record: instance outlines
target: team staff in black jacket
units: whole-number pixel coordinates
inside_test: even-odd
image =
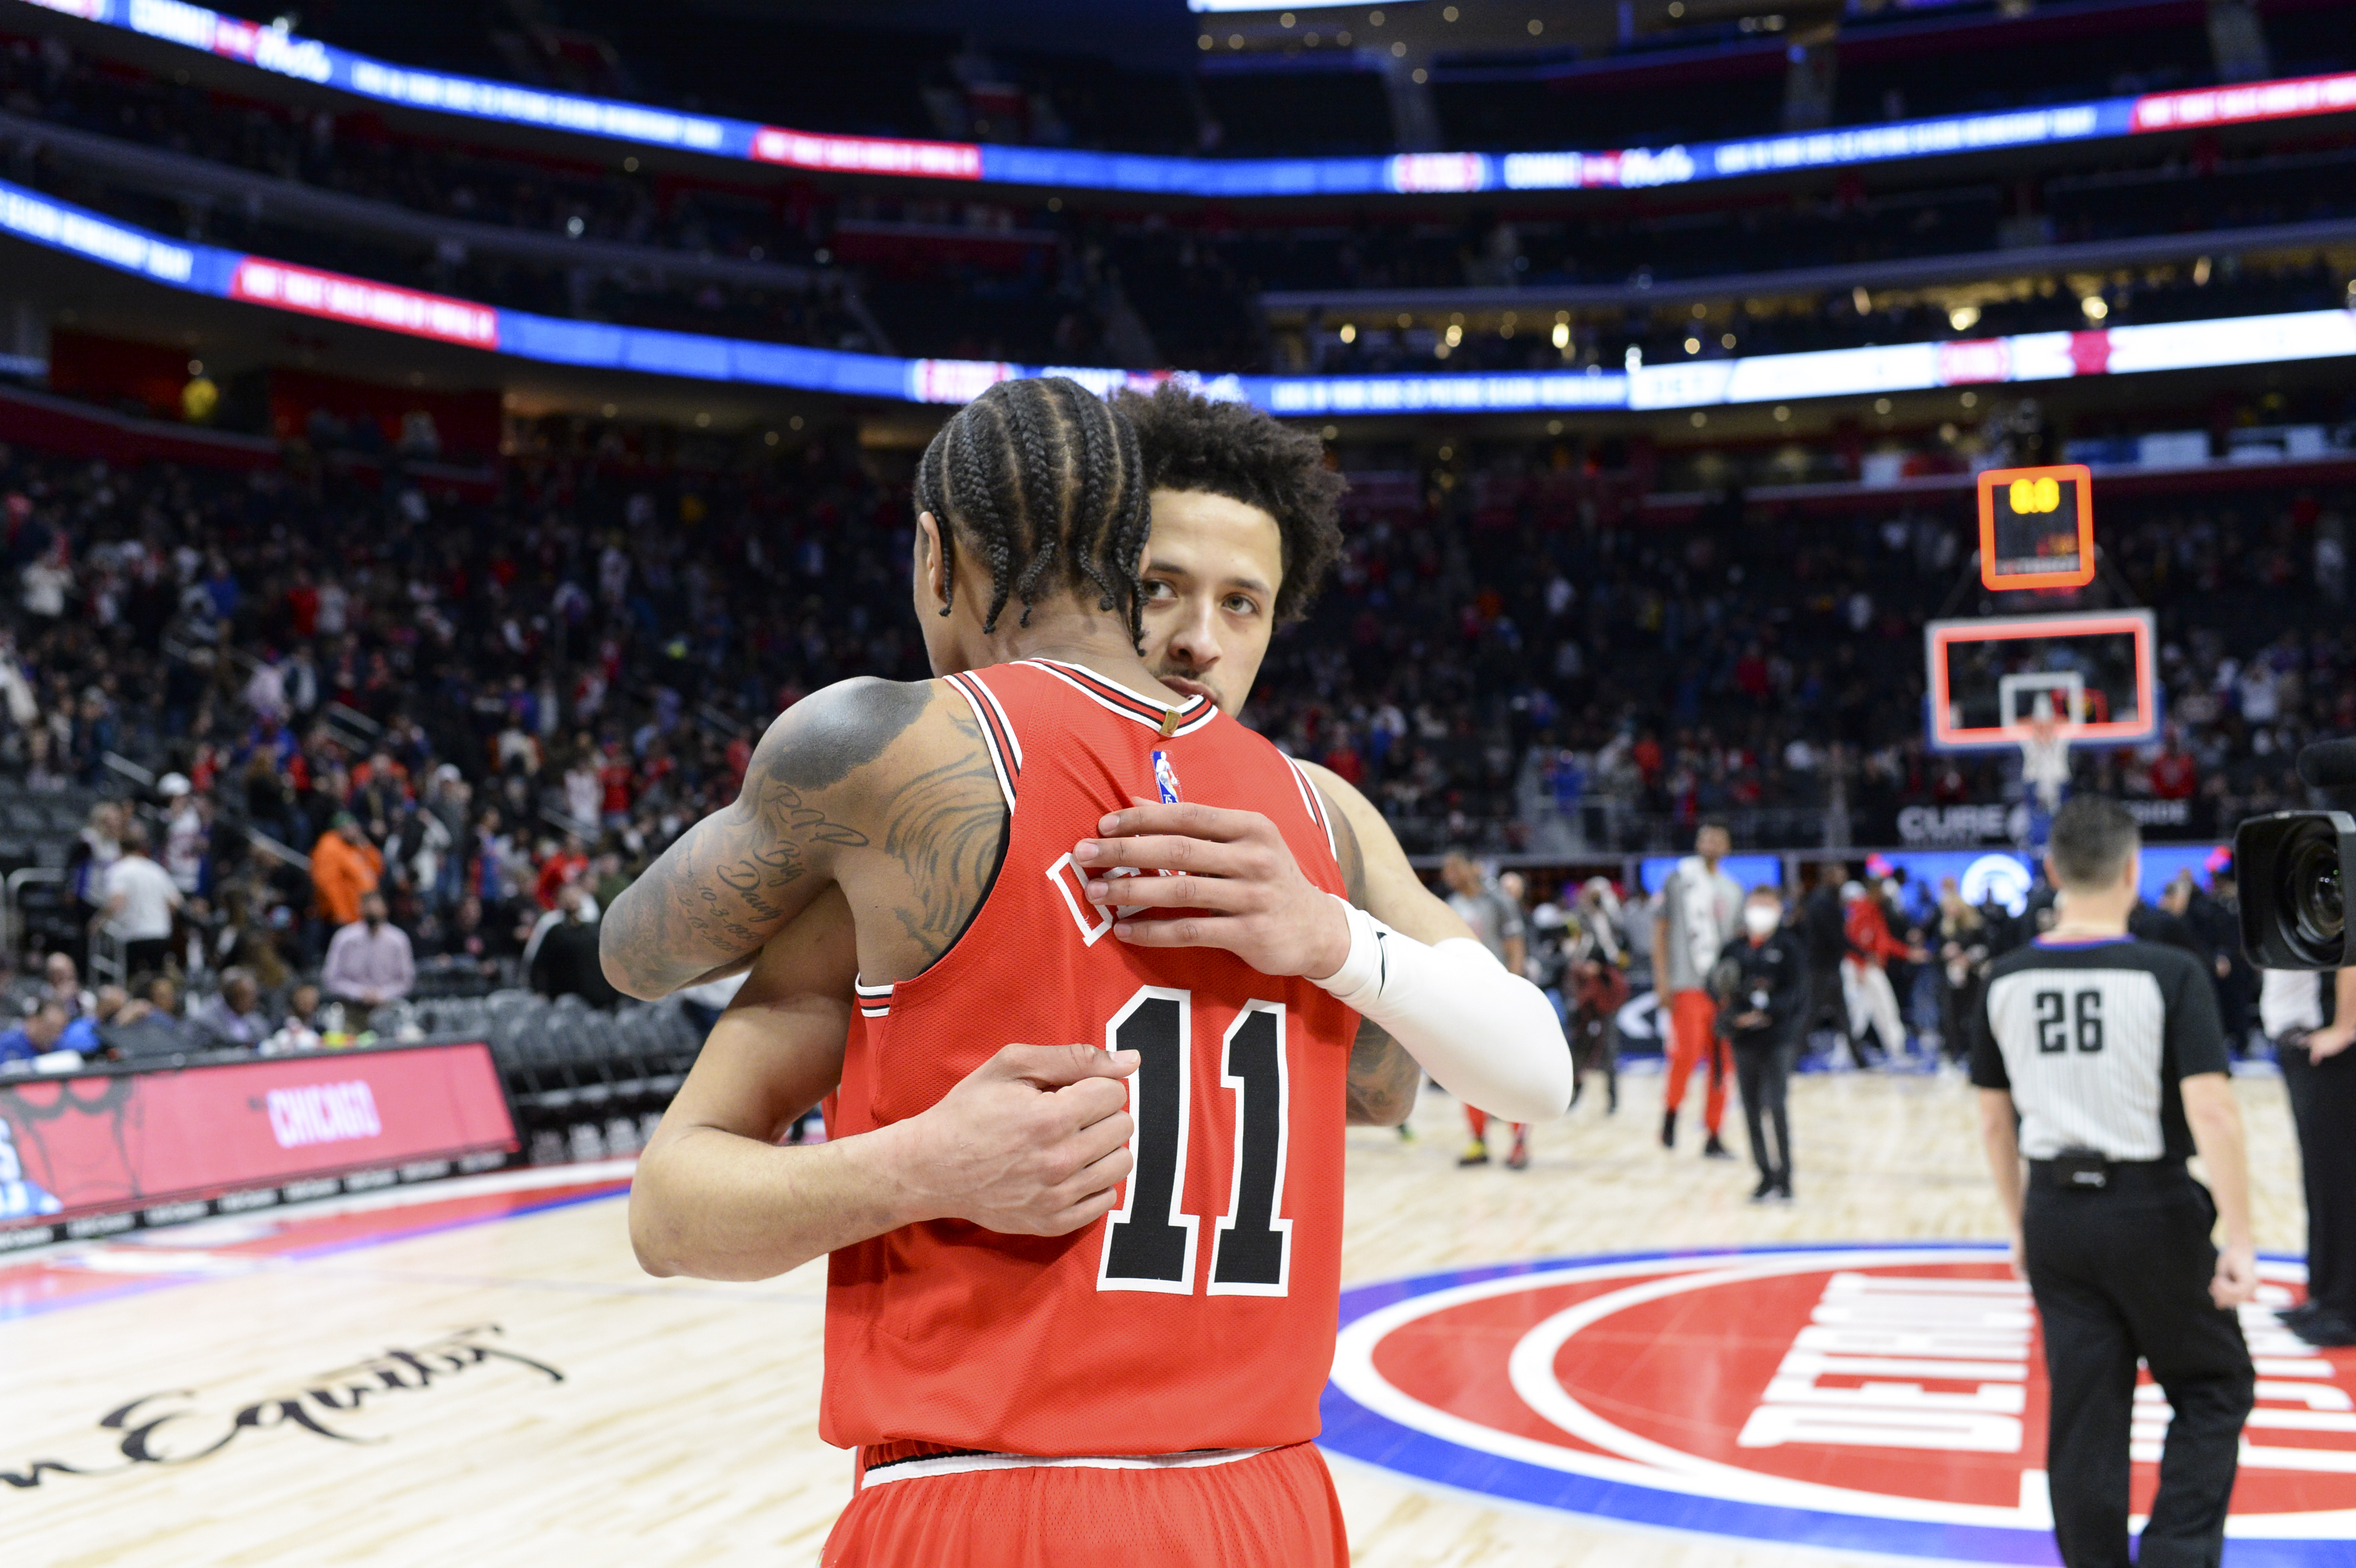
[[[1743,933],[1728,943],[1716,968],[1727,985],[1721,999],[1719,1027],[1733,1047],[1737,1078],[1753,1157],[1762,1176],[1752,1202],[1789,1202],[1793,1196],[1787,1090],[1808,1008],[1810,991],[1808,951],[1801,932],[1784,926],[1783,903],[1773,888],[1762,886],[1748,895],[1742,911]],[[1772,1147],[1765,1136],[1772,1128]]]

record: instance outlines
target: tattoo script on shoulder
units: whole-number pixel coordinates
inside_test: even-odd
[[[789,742],[773,730],[757,749],[737,802],[695,826],[656,864],[609,916],[603,946],[649,991],[664,990],[753,952],[795,912],[791,890],[810,874],[814,852],[867,848],[872,839],[822,797],[875,760],[925,715],[937,693],[931,685],[862,681],[814,699],[824,710],[796,725]]]
[[[1012,822],[979,726],[969,711],[949,710],[966,755],[914,776],[895,788],[880,813],[884,852],[905,868],[911,889],[894,912],[906,937],[928,964],[942,956],[964,930],[994,882]]]

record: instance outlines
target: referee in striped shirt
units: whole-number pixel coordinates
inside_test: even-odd
[[[2173,1408],[2155,1499],[2136,1562],[2142,1568],[2216,1568],[2244,1422],[2254,1401],[2254,1369],[2234,1310],[2256,1286],[2244,1141],[2211,980],[2189,952],[2129,938],[2126,923],[2138,898],[2138,827],[2118,802],[2082,794],[2054,815],[2044,864],[2061,900],[2051,930],[1991,966],[1972,1060],[1984,1142],[2001,1202],[2014,1227],[2014,1267],[2029,1280],[2041,1322],[2051,1394],[2047,1465],[2057,1540],[2067,1568],[2129,1568],[2130,1427],[2140,1357]],[[2192,1180],[2185,1162],[2197,1150],[2208,1187]],[[2224,1248],[2211,1241],[2222,1213]]]

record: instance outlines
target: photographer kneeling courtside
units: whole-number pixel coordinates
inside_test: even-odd
[[[2080,795],[2054,815],[2045,866],[2062,898],[2052,929],[1992,965],[1978,1024],[1971,1076],[1981,1090],[1981,1132],[2000,1199],[2015,1226],[2015,1266],[2028,1279],[2041,1321],[2051,1393],[2047,1466],[2057,1541],[2068,1568],[2128,1568],[2130,1423],[2140,1357],[2174,1411],[2137,1568],[2214,1568],[2220,1562],[2243,1425],[2254,1401],[2254,1369],[2234,1310],[2256,1286],[2243,1132],[2211,982],[2190,953],[2128,937],[2126,920],[2137,901],[2139,836],[2134,819],[2115,800]],[[2197,1150],[2208,1186],[2193,1181],[2185,1162]],[[2222,1252],[2211,1240],[2221,1213],[2225,1225]]]

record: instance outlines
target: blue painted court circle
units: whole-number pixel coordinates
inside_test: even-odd
[[[2042,1464],[2046,1388],[2033,1309],[1999,1247],[1915,1244],[1794,1247],[1569,1259],[1423,1275],[1345,1291],[1321,1446],[1417,1482],[1595,1519],[1777,1543],[1989,1563],[2055,1564]],[[2255,1306],[2243,1314],[2259,1375],[2259,1403],[2247,1430],[2225,1561],[2236,1568],[2356,1563],[2356,1353],[2313,1351]],[[2148,1499],[2169,1412],[2156,1388],[2140,1394],[2134,1434],[2136,1509]],[[2296,1262],[2266,1261],[2265,1302],[2297,1300],[2305,1273]]]

